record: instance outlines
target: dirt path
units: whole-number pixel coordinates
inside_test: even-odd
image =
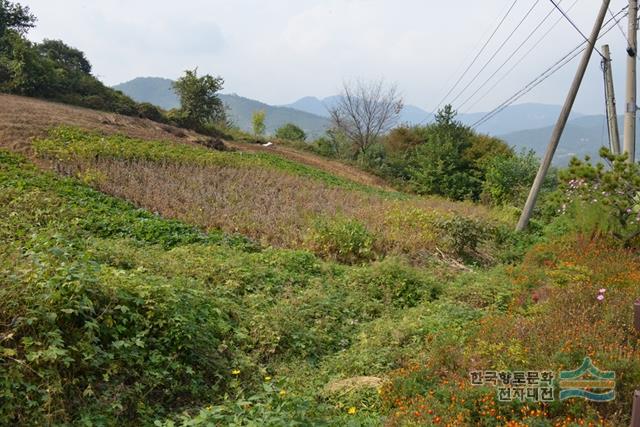
[[[194,132],[181,129],[144,119],[103,112],[25,97],[4,94],[0,94],[0,146],[30,155],[31,142],[33,138],[44,137],[49,129],[61,125],[71,125],[90,130],[96,130],[110,134],[119,133],[136,138],[152,140],[169,140],[193,145],[205,137]],[[250,152],[266,152],[275,154],[296,162],[311,166],[358,183],[385,189],[390,189],[382,179],[351,166],[288,147],[275,145],[268,147],[253,144],[225,141],[226,144],[241,151]]]

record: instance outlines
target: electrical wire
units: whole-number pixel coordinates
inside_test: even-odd
[[[630,45],[629,40],[624,30],[620,24],[619,25],[619,20],[617,23],[617,26],[626,42],[628,47]],[[610,7],[608,7],[608,11],[609,13],[612,17],[614,16],[612,11]]]
[[[549,0],[555,7],[565,18],[571,25],[582,37],[588,44],[590,39],[586,36],[584,34],[580,29],[560,6],[554,1],[556,0]],[[600,57],[604,58],[604,56],[597,47],[594,46],[593,49],[597,52]]]
[[[550,0],[550,1],[553,5],[564,17],[573,27],[583,38],[588,44],[589,40],[589,39],[571,19],[566,12],[562,10],[558,3],[555,2],[555,0]],[[594,46],[594,50],[604,59],[604,55]]]
[[[458,94],[458,95],[451,100],[450,103],[451,104],[455,103],[464,92],[474,83],[484,70],[485,70],[506,44],[512,38],[515,33],[521,26],[528,17],[539,3],[541,0],[536,0],[534,3],[524,16],[490,58],[486,61],[484,65]]]
[[[476,90],[460,104],[457,108],[457,110],[460,110],[492,80],[508,63],[520,50],[536,33],[553,13],[555,9],[551,9],[547,14],[520,44],[507,58]],[[560,0],[559,4],[563,1]]]
[[[470,127],[475,128],[491,119],[535,88],[554,74],[570,62],[589,46],[584,46],[588,42],[583,42],[575,48],[530,82],[523,88],[510,97],[497,107],[472,124]],[[612,18],[605,23],[605,28],[611,21],[615,21],[616,16],[623,14],[617,21],[621,20],[626,15],[625,11],[628,7],[625,7]],[[618,23],[614,22],[611,26],[600,34],[599,39],[611,31]]]
[[[555,28],[562,20],[564,18],[559,17],[552,25],[534,44],[502,77],[474,102],[468,107],[467,112],[483,100],[490,94],[494,92],[492,91],[504,80],[526,59]],[[578,0],[574,0],[573,4],[566,10],[570,10],[577,4]]]
[[[471,62],[466,68],[454,84],[438,103],[432,112],[429,117],[433,116],[435,112],[439,109],[442,104],[451,94],[458,86],[470,70],[487,47],[493,38],[499,30],[510,14],[515,6],[519,0],[514,0],[506,12],[499,21],[497,25],[489,37],[475,56]]]

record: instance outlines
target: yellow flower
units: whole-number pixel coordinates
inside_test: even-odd
[[[356,407],[353,407],[353,406],[348,409],[348,414],[353,415],[357,412],[357,411]]]
[[[271,377],[269,376],[267,376],[263,379],[266,381],[270,381],[271,379]]]
[[[285,396],[287,392],[283,389],[284,390],[280,390],[279,395],[281,396]]]
[[[235,369],[231,371],[232,375],[236,375],[235,376],[239,375],[241,371],[239,369]]]

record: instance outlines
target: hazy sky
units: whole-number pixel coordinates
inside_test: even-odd
[[[198,67],[200,72],[222,75],[226,82],[224,92],[238,94],[273,104],[285,104],[307,95],[322,97],[336,94],[344,80],[357,78],[370,79],[383,78],[398,85],[407,103],[431,110],[449,88],[497,23],[513,0],[450,1],[434,0],[184,0],[180,1],[150,0],[18,0],[30,7],[38,18],[37,28],[31,31],[29,37],[36,42],[44,38],[60,39],[84,51],[94,66],[94,73],[110,86],[140,76],[178,77],[186,68]],[[483,100],[474,105],[476,98],[463,107],[461,112],[491,110],[584,40],[564,19],[529,56]],[[549,0],[539,0],[530,16],[454,107],[469,96],[518,46],[553,7]],[[577,59],[518,102],[562,103],[577,64]],[[598,114],[603,111],[603,89],[600,57],[595,54],[576,106],[576,110]],[[460,88],[480,69],[532,6],[536,0],[519,0],[512,13]],[[597,44],[610,43],[612,47],[618,104],[623,105],[626,43],[619,29],[615,28]],[[568,14],[588,36],[601,0],[563,0],[560,5],[567,9],[575,2]],[[556,11],[498,75],[505,73],[560,16]],[[611,10],[615,13],[627,4],[627,0],[612,0]],[[483,93],[493,85],[494,80],[478,93]],[[620,22],[625,32],[627,25],[626,18]]]

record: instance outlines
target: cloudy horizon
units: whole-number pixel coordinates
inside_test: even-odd
[[[22,4],[29,6],[38,19],[37,26],[28,34],[31,40],[60,39],[86,53],[95,74],[109,86],[140,77],[151,76],[175,79],[186,69],[198,68],[200,72],[223,76],[225,80],[225,93],[234,93],[275,105],[287,104],[305,96],[327,97],[338,93],[344,79],[383,79],[396,84],[407,102],[429,111],[434,108],[489,34],[512,0],[491,0],[467,3],[464,9],[456,3],[410,0],[273,0],[265,3],[254,0],[217,1],[191,0],[179,4],[167,2],[109,0],[88,4],[80,0],[24,0]],[[581,42],[583,37],[563,19],[544,40],[512,73],[484,98],[473,97],[460,112],[487,111],[501,103]],[[539,1],[528,18],[475,82],[452,104],[457,108],[516,48],[553,8],[549,1]],[[575,107],[577,111],[593,114],[604,112],[602,76],[599,55],[595,52]],[[561,104],[576,68],[577,58],[519,101]],[[626,44],[620,30],[614,27],[598,44],[610,43],[612,52],[618,106],[623,105]],[[519,1],[503,26],[458,90],[474,75],[514,28],[534,3]],[[585,35],[589,33],[600,4],[598,0],[565,0],[560,4],[567,9],[575,2],[569,14]],[[561,16],[555,11],[539,30],[496,76],[501,76]],[[627,4],[626,0],[613,0],[610,8],[614,14]],[[482,94],[497,81],[492,80],[478,95]],[[619,23],[626,32],[626,18]]]

